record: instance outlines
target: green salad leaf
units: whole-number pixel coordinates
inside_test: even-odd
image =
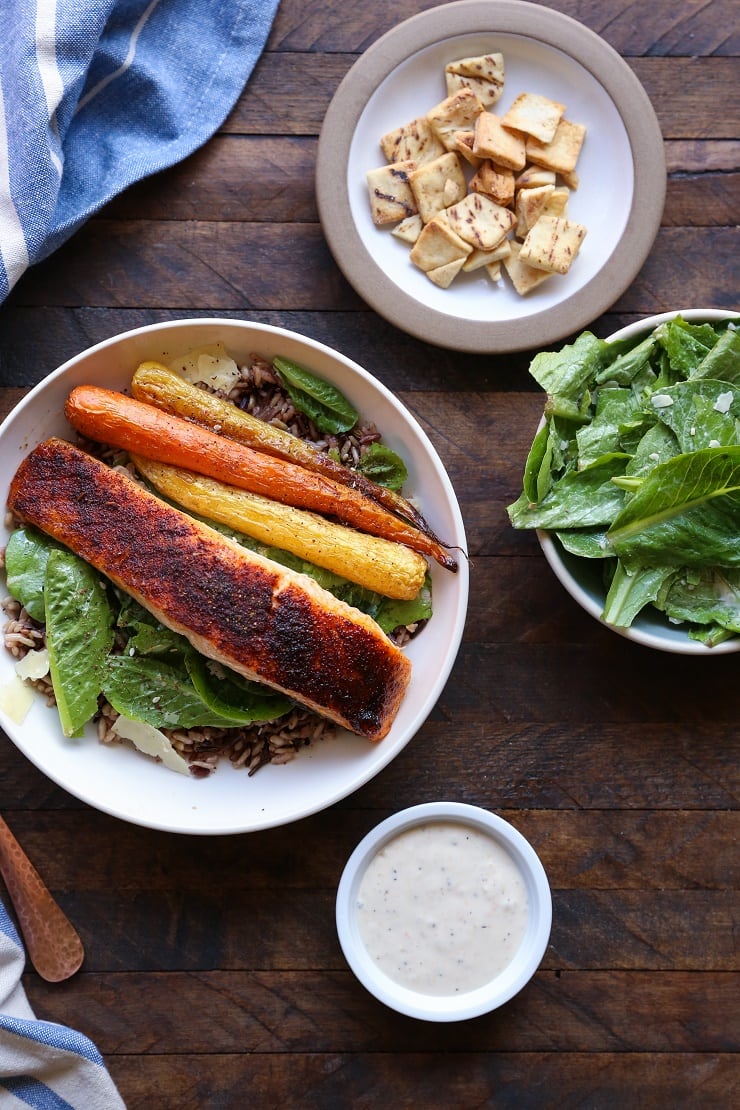
[[[358,468],[362,474],[377,484],[396,491],[400,490],[408,478],[407,468],[402,458],[390,448],[375,441],[360,458]]]
[[[535,436],[524,467],[521,496],[507,509],[513,527],[552,530],[564,550],[579,558],[600,561],[604,580],[604,620],[627,628],[648,604],[674,622],[685,622],[689,635],[710,644],[738,634],[738,577],[740,573],[740,336],[734,322],[692,323],[678,315],[638,339],[605,342],[586,332],[561,350],[536,355],[529,370],[547,393],[544,421]]]
[[[292,360],[281,357],[274,357],[273,364],[283,385],[297,409],[312,419],[320,430],[337,435],[354,427],[360,415],[343,394],[330,383]]]
[[[97,571],[71,552],[64,550],[51,550],[46,560],[44,586],[47,649],[49,653],[50,673],[63,733],[68,737],[80,736],[84,726],[97,710],[106,661],[114,639],[114,615],[108,596],[107,586]]]
[[[9,593],[24,606],[31,617],[41,623],[45,621],[44,583],[47,561],[51,551],[61,549],[59,545],[42,533],[30,527],[20,527],[11,532],[5,551],[6,581]]]

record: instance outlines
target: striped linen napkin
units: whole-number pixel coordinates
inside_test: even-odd
[[[11,918],[0,901],[0,1107],[6,1108],[31,1106],[51,1110],[115,1110],[125,1107],[95,1045],[83,1034],[61,1025],[36,1019],[21,983],[25,962],[25,951]]]
[[[235,104],[263,49],[280,0],[85,0],[0,0],[0,303],[29,265],[44,259],[72,235],[86,219],[132,183],[172,165],[190,154],[216,131]]]

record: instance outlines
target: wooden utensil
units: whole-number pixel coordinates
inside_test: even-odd
[[[31,962],[40,976],[50,982],[59,982],[72,976],[82,964],[84,951],[80,937],[52,896],[5,821],[0,816],[0,871],[15,909]]]

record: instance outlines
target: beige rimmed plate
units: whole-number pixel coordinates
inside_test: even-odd
[[[538,5],[514,0],[460,0],[416,15],[385,34],[360,57],[340,85],[327,112],[319,141],[316,179],[318,207],[323,230],[337,264],[361,297],[384,318],[408,333],[435,345],[476,353],[513,351],[549,345],[584,327],[614,303],[639,272],[658,232],[665,198],[666,174],[661,131],[649,98],[625,61],[597,35],[571,18]],[[494,285],[483,270],[457,277],[448,289],[440,289],[409,261],[409,246],[372,223],[365,173],[385,163],[378,139],[387,132],[425,113],[445,97],[444,64],[455,59],[494,51],[503,52],[506,72],[504,91],[494,110],[501,114],[521,91],[537,92],[566,104],[566,117],[588,128],[578,167],[580,183],[569,204],[569,216],[589,231],[568,276],[555,276],[522,298],[507,281]]]

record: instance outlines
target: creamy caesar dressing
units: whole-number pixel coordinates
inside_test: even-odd
[[[390,840],[372,859],[360,883],[357,902],[357,916],[360,935],[371,958],[387,976],[406,988],[428,995],[451,995],[476,989],[495,978],[513,959],[525,934],[528,915],[528,899],[524,877],[506,849],[491,836],[463,823],[439,821],[415,826]]]

